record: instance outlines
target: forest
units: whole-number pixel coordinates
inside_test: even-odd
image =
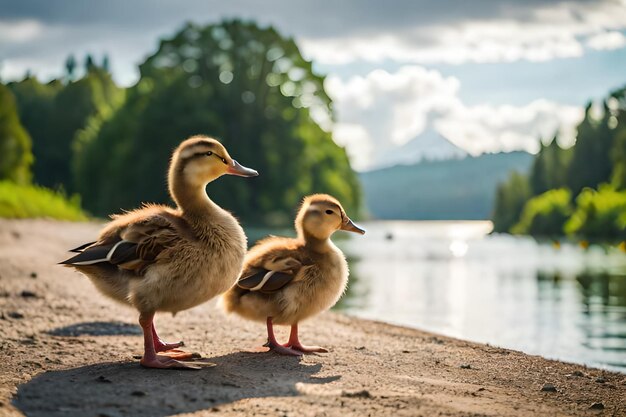
[[[626,87],[610,93],[599,105],[590,103],[586,106],[584,118],[577,127],[577,137],[574,145],[568,148],[560,147],[558,134],[547,143],[542,143],[541,151],[535,156],[529,173],[513,172],[506,181],[498,185],[493,215],[494,228],[495,232],[507,232],[532,235],[555,239],[565,236],[592,241],[623,242],[626,238]]]
[[[143,202],[170,203],[165,182],[165,172],[172,149],[182,140],[194,134],[204,134],[218,138],[238,161],[259,171],[260,177],[247,181],[225,178],[207,187],[211,197],[249,224],[282,225],[289,223],[297,204],[304,195],[314,192],[334,194],[352,214],[361,207],[360,185],[344,149],[335,144],[329,131],[321,127],[334,119],[331,101],[323,88],[324,77],[313,72],[311,62],[304,59],[294,41],[283,36],[271,27],[262,28],[250,22],[229,20],[205,26],[188,24],[170,38],[161,40],[158,49],[139,66],[139,81],[128,89],[118,86],[111,77],[108,56],[98,60],[89,54],[81,63],[73,55],[67,58],[62,76],[44,84],[28,73],[22,80],[0,84],[0,186],[12,190],[0,197],[0,216],[25,217],[37,210],[52,199],[60,205],[53,217],[77,218],[82,208],[92,216],[102,216],[139,206]]]

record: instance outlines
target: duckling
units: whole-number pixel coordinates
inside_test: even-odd
[[[295,221],[297,238],[269,237],[258,242],[246,255],[241,277],[233,287],[222,296],[222,304],[227,313],[233,312],[249,320],[266,322],[268,338],[266,346],[280,354],[297,356],[311,352],[328,352],[324,347],[302,345],[298,336],[298,323],[332,307],[344,293],[348,280],[348,265],[344,255],[329,238],[336,230],[343,230],[362,234],[366,231],[355,225],[345,212],[338,200],[327,194],[316,194],[304,198]],[[282,345],[277,342],[273,330],[273,324],[292,326],[288,342]]]
[[[247,177],[258,176],[257,171],[243,166],[233,159],[222,144],[215,139],[203,136],[194,136],[182,142],[174,152],[170,163],[168,176],[169,192],[177,207],[173,208],[164,205],[148,204],[139,209],[114,216],[101,232],[97,240],[72,250],[78,254],[60,263],[73,268],[88,276],[99,291],[116,301],[136,308],[139,312],[139,323],[143,331],[144,349],[141,365],[152,368],[199,368],[195,365],[177,360],[190,358],[189,354],[169,354],[184,343],[164,343],[156,332],[153,320],[156,312],[177,312],[194,307],[229,289],[239,277],[247,247],[247,239],[241,226],[231,214],[214,203],[206,194],[205,185],[225,174]]]

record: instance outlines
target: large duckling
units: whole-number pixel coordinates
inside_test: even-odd
[[[174,359],[187,359],[189,355],[156,355],[179,347],[184,343],[165,343],[157,335],[153,321],[155,312],[177,312],[196,306],[229,289],[239,277],[247,247],[247,239],[241,226],[231,214],[218,206],[207,196],[205,188],[207,184],[225,174],[249,177],[258,176],[256,171],[242,166],[231,158],[224,146],[214,139],[202,136],[196,136],[182,142],[174,152],[170,163],[168,181],[170,194],[177,205],[176,209],[162,205],[146,205],[140,209],[114,216],[112,221],[104,227],[96,241],[71,250],[79,254],[61,263],[87,275],[101,292],[112,299],[136,308],[139,312],[139,321],[144,337],[144,353],[140,363],[145,367],[160,368],[197,368],[197,366]]]
[[[257,243],[247,254],[241,277],[236,284],[222,296],[223,306],[227,312],[234,312],[247,319],[266,322],[268,337],[268,347],[278,353],[288,355],[299,355],[310,352],[327,352],[323,347],[301,345],[298,336],[298,323],[332,307],[344,293],[348,280],[348,265],[344,255],[329,239],[337,229],[364,234],[364,230],[354,224],[346,214],[338,200],[326,194],[316,194],[305,198],[299,210],[295,223],[298,238],[269,237]],[[292,326],[288,342],[282,345],[277,342],[273,330],[273,324]]]

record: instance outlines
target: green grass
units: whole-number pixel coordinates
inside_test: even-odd
[[[0,218],[48,218],[75,221],[82,221],[88,219],[80,207],[80,200],[78,196],[74,196],[69,198],[62,193],[58,192],[42,187],[31,185],[20,185],[7,181],[0,181]]]

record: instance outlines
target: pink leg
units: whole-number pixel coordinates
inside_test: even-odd
[[[153,320],[151,328],[152,335],[156,352],[162,352],[178,348],[184,346],[184,342],[182,341],[175,343],[168,343],[161,340],[156,331],[155,326]]]
[[[319,352],[324,353],[329,351],[323,347],[315,346],[306,346],[301,344],[298,337],[298,324],[296,323],[291,326],[290,336],[288,342],[284,346],[305,353]]]
[[[273,327],[272,318],[268,316],[267,321],[268,342],[267,346],[272,350],[278,353],[283,355],[300,356],[303,354],[300,352],[284,346],[278,343],[276,339],[273,331]]]
[[[139,319],[139,323],[142,328],[144,336],[144,354],[140,362],[142,366],[152,368],[179,368],[200,369],[200,367],[184,363],[165,356],[158,356],[156,353],[154,336],[153,335],[153,324],[154,312],[150,313],[141,313]]]

